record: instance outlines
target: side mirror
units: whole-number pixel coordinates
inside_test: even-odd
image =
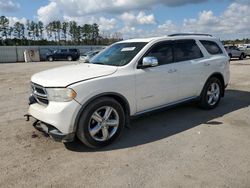
[[[142,63],[142,67],[153,67],[158,66],[158,61],[156,57],[144,57]]]

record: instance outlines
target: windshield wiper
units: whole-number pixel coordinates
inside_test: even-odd
[[[92,64],[106,65],[104,63],[100,62],[94,62]]]
[[[99,65],[112,66],[116,66],[118,65],[107,64],[100,62],[90,62],[93,64],[98,64],[96,65],[100,64]]]

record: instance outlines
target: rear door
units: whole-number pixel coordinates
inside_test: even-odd
[[[54,58],[60,60],[62,60],[66,58],[67,50],[68,49],[59,49],[61,50],[56,50],[58,51],[54,54]]]
[[[174,53],[174,62],[175,66],[178,71],[178,80],[177,82],[179,86],[178,98],[179,100],[183,100],[195,97],[197,97],[198,92],[203,85],[202,81],[203,79],[202,78],[206,76],[208,71],[207,72],[207,67],[205,59],[203,58],[204,56],[200,49],[195,40],[189,39],[185,40],[178,40],[174,41],[173,49]]]
[[[65,60],[67,58],[68,54],[68,50],[66,49],[62,49],[60,53],[60,59]]]
[[[242,52],[235,46],[233,46],[231,47],[232,51],[232,56],[236,58],[240,57],[240,56]]]

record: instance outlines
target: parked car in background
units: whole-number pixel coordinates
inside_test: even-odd
[[[244,45],[245,49],[245,54],[246,52],[245,56],[249,56],[250,58],[250,44],[246,44]]]
[[[100,50],[96,50],[94,51],[89,51],[84,54],[81,56],[80,57],[79,61],[80,59],[80,62],[86,63],[89,62],[91,58],[92,58],[100,52]]]
[[[33,117],[37,120],[34,126],[42,130],[58,141],[68,142],[73,140],[76,135],[82,143],[89,147],[96,148],[105,146],[116,140],[121,134],[125,126],[129,121],[130,117],[139,116],[149,112],[189,101],[198,101],[201,107],[208,110],[216,108],[224,94],[229,81],[230,74],[229,69],[229,58],[226,51],[219,40],[209,35],[193,34],[178,34],[165,37],[138,39],[133,39],[119,42],[110,46],[90,60],[90,63],[85,63],[57,68],[41,72],[32,76],[31,81],[32,93],[30,97],[30,103],[28,115]]]
[[[245,51],[242,47],[241,49],[236,46],[232,45],[228,45],[224,46],[228,54],[231,59],[234,58],[238,58],[239,60],[243,60],[245,58],[246,54],[245,55]]]
[[[60,60],[75,61],[79,59],[80,55],[80,53],[78,49],[59,49],[47,54],[46,59],[49,61]]]

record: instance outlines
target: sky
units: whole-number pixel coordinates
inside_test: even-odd
[[[250,0],[38,0],[0,0],[0,15],[4,15],[8,17],[11,25],[17,21],[24,23],[28,20],[42,21],[46,24],[54,20],[69,21],[73,20],[81,24],[90,24],[95,23],[99,24],[101,32],[104,36],[116,32],[121,32],[124,38],[129,38],[162,36],[174,33],[194,32],[197,33],[208,33],[213,35],[222,39],[250,38]]]

